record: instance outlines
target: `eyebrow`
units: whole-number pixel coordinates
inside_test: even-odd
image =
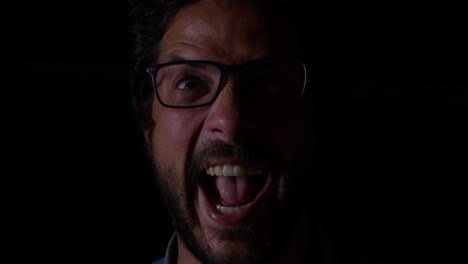
[[[194,59],[191,59],[188,58],[180,55],[176,53],[170,53],[168,57],[169,57],[169,61],[168,62],[188,61],[194,61]],[[191,65],[192,68],[205,68],[207,67],[202,67],[205,65],[196,64]],[[195,59],[195,60],[199,60],[197,59]],[[210,62],[212,61],[207,61]],[[214,63],[216,62],[211,62]]]
[[[184,61],[195,61],[187,58],[177,54],[173,53],[171,54],[169,54],[169,60],[167,63],[173,62]],[[206,69],[208,65],[198,64],[200,63],[193,63],[195,64],[190,64],[190,68],[201,69]],[[208,61],[206,62],[210,62],[212,61]],[[211,62],[214,63],[216,62]]]
[[[169,62],[180,61],[184,60],[188,60],[189,59],[185,58],[182,56],[178,54],[171,53],[169,56]]]

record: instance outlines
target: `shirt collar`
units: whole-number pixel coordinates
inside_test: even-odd
[[[177,262],[177,256],[178,252],[177,245],[177,238],[175,232],[170,239],[170,240],[166,249],[165,258],[164,264],[176,264]]]

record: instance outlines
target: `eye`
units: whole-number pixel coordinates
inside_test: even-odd
[[[278,92],[282,90],[287,86],[286,82],[282,79],[281,78],[277,78],[267,77],[268,78],[264,78],[260,81],[259,85],[264,91],[269,92]]]
[[[265,90],[266,90],[270,92],[275,92],[281,89],[282,88],[281,84],[274,82],[267,82],[263,84],[264,91]]]
[[[187,77],[189,78],[185,78],[178,82],[177,87],[177,89],[186,90],[196,89],[203,85],[201,80],[199,78],[193,77]]]

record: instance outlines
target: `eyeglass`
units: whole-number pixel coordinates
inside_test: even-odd
[[[236,65],[227,65],[209,61],[195,60],[187,60],[158,64],[147,68],[147,72],[151,75],[154,91],[161,105],[172,108],[188,108],[199,107],[212,104],[216,99],[227,81],[227,77],[230,72],[236,73],[235,77],[239,85],[239,91],[244,95],[256,101],[283,102],[290,102],[299,99],[305,91],[306,77],[306,68],[303,62],[293,59],[259,59]]]

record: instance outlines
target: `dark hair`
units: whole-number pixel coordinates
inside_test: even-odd
[[[157,61],[158,49],[161,40],[169,23],[176,14],[183,6],[196,1],[197,0],[130,0],[131,7],[132,31],[134,35],[133,57],[131,77],[131,85],[133,93],[133,106],[136,117],[139,124],[142,129],[150,129],[152,125],[151,113],[152,91],[146,71],[146,67]]]
[[[132,30],[135,37],[133,51],[133,59],[131,77],[131,84],[133,92],[133,105],[137,120],[140,126],[143,130],[152,129],[153,123],[151,117],[152,92],[150,80],[147,75],[146,68],[158,60],[158,49],[161,40],[169,24],[176,14],[186,5],[199,1],[200,0],[130,0],[130,4],[132,8],[131,14],[132,24]],[[287,1],[279,0],[260,0],[258,4],[267,7],[272,7],[273,2],[277,8],[271,8],[277,10],[282,13],[294,16],[298,16],[298,11],[302,9],[301,1],[294,1],[293,5]]]

